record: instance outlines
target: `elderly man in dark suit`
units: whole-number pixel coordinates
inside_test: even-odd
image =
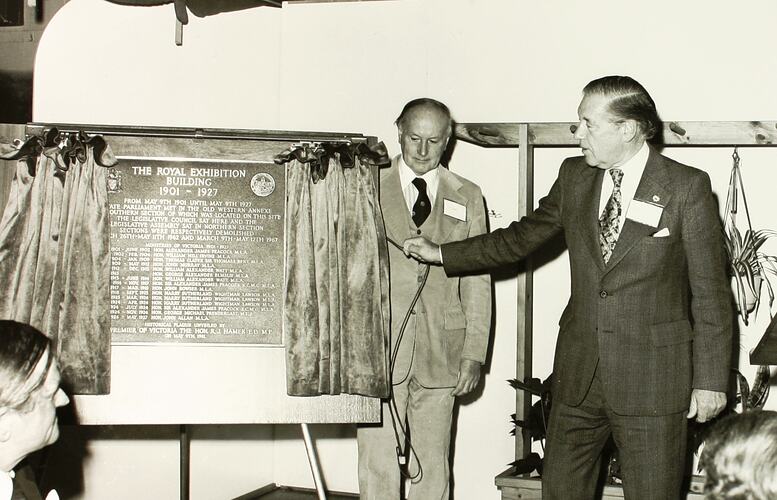
[[[551,410],[543,475],[543,499],[589,499],[594,497],[602,449],[610,434],[619,448],[626,499],[677,499],[680,495],[685,455],[687,418],[708,421],[723,409],[731,359],[732,325],[730,290],[725,272],[726,258],[719,218],[707,173],[664,157],[646,143],[660,125],[654,103],[643,86],[629,77],[611,76],[592,81],[584,88],[575,137],[579,140],[584,156],[566,159],[551,190],[532,213],[504,229],[440,247],[418,236],[405,242],[405,251],[417,258],[442,265],[449,276],[516,263],[560,231],[565,235],[571,266],[571,298],[561,318],[554,363]]]
[[[488,344],[491,313],[491,282],[488,274],[449,278],[441,268],[432,266],[424,283],[426,267],[406,257],[400,249],[389,246],[392,346],[392,399],[383,403],[383,424],[359,426],[358,433],[360,499],[365,500],[391,500],[400,498],[400,466],[410,455],[408,474],[412,479],[408,497],[412,500],[448,500],[450,478],[449,447],[455,398],[468,393],[477,387]],[[425,235],[436,241],[457,241],[486,231],[485,209],[480,187],[451,172],[439,163],[452,132],[451,113],[443,103],[429,98],[421,98],[408,102],[396,121],[402,154],[394,159],[390,168],[381,171],[381,205],[388,239],[399,243],[413,235]],[[401,325],[422,282],[423,290],[418,301],[410,312],[404,334],[400,336]],[[405,430],[409,430],[411,446],[409,453],[405,446]]]

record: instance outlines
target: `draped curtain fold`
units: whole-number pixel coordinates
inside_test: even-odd
[[[83,134],[59,134],[55,129],[44,136],[33,136],[25,142],[0,146],[1,158],[18,160],[7,204],[0,222],[0,309],[0,317],[30,324],[44,332],[52,339],[58,355],[64,383],[76,394],[107,394],[110,387],[110,267],[108,204],[105,167],[117,163],[110,149],[101,137],[88,137]]]
[[[325,147],[312,154],[301,149],[279,157],[287,166],[286,242],[287,252],[286,292],[284,318],[287,354],[287,393],[296,396],[348,393],[376,397],[388,396],[389,292],[387,246],[375,179],[371,171],[372,166],[390,161],[381,144],[371,150],[361,143],[357,146],[341,146],[328,151]]]

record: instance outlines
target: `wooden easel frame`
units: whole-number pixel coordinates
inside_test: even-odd
[[[578,141],[573,137],[578,123],[566,122],[529,123],[460,123],[455,126],[456,139],[484,147],[519,147],[518,174],[518,219],[534,210],[534,149],[544,147],[578,147]],[[664,146],[716,147],[753,146],[777,146],[777,121],[675,121],[665,122],[656,144]],[[525,271],[517,276],[517,336],[516,377],[520,380],[528,380],[532,375],[533,325],[533,265],[530,257],[525,262]],[[515,433],[515,460],[522,458],[531,451],[531,442],[525,431]],[[516,413],[519,418],[525,418],[531,407],[531,398],[522,391],[516,391]],[[509,470],[499,476],[511,475]]]

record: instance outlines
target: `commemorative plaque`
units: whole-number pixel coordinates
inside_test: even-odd
[[[282,345],[282,323],[284,256],[285,167],[271,163],[178,160],[124,159],[108,176],[111,229],[111,329],[113,343],[165,343]]]

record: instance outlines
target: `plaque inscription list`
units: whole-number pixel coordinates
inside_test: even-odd
[[[271,163],[245,163],[133,159],[123,161],[109,173],[108,182],[111,228],[111,329],[113,343],[165,343],[282,345],[282,325],[284,244],[285,168]]]

